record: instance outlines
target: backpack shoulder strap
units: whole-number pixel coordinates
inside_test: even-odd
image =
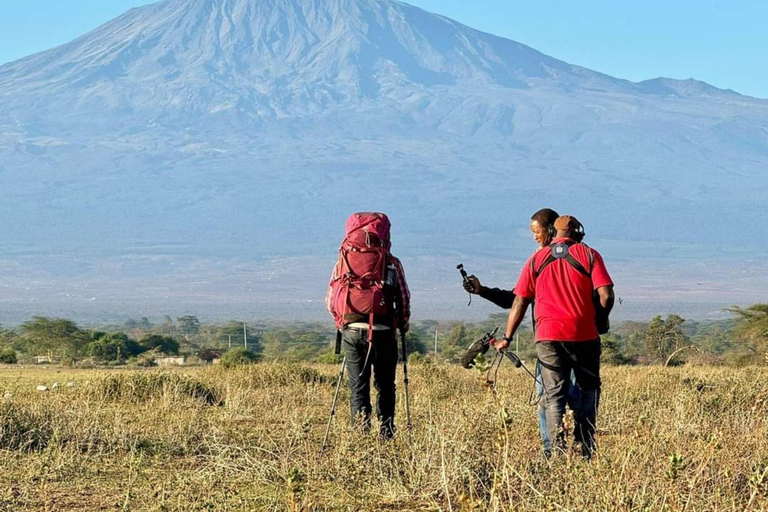
[[[569,250],[572,246],[577,245],[575,241],[570,240],[565,242],[553,245],[550,250],[550,254],[541,265],[538,270],[534,268],[534,261],[531,262],[531,267],[534,272],[534,277],[538,278],[545,269],[551,264],[559,259],[563,259],[573,268],[586,277],[591,278],[591,273],[593,265],[593,256],[591,250],[585,246],[589,256],[589,271],[575,258],[571,255]]]
[[[531,268],[534,274],[534,278],[538,278],[545,269],[551,264],[557,260],[551,253],[541,264],[537,270],[535,267],[535,257],[531,262]]]

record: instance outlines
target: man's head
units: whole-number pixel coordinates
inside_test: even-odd
[[[579,242],[583,239],[585,235],[583,225],[575,217],[568,215],[563,215],[565,216],[558,217],[554,223],[557,238],[570,238]]]
[[[530,229],[534,236],[534,240],[538,243],[540,247],[546,247],[551,241],[554,221],[559,217],[558,213],[551,209],[545,208],[534,213],[531,219]]]

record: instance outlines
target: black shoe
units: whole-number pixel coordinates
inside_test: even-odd
[[[395,437],[396,428],[392,420],[389,420],[382,423],[380,427],[379,433],[379,437],[383,439],[391,439]]]

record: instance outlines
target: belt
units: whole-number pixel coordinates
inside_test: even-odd
[[[364,322],[353,322],[345,326],[345,329],[363,330],[367,331],[369,328],[369,324]],[[379,324],[375,324],[371,327],[373,331],[381,331],[390,330],[389,326]]]

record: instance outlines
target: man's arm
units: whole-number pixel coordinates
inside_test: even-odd
[[[613,284],[608,286],[602,286],[596,290],[599,298],[600,314],[607,318],[612,310],[614,306],[615,300],[615,296],[613,288]]]
[[[502,290],[498,288],[488,288],[482,285],[478,278],[471,274],[468,278],[468,282],[464,284],[464,289],[471,294],[476,294],[485,299],[504,309],[511,309],[515,296],[514,292],[510,290]]]
[[[337,314],[334,307],[333,301],[334,287],[334,283],[339,279],[338,273],[339,263],[337,262],[334,266],[331,276],[326,295],[325,299],[326,307],[328,311],[334,319],[337,329],[340,325],[341,320]]]
[[[481,297],[504,309],[510,309],[513,305],[516,296],[512,290],[502,290],[498,288],[491,288],[481,287],[479,294]]]
[[[393,261],[398,277],[398,302],[399,328],[402,334],[407,333],[409,329],[410,313],[410,294],[402,265],[399,259],[393,257]]]
[[[515,297],[509,316],[505,333],[505,337],[509,339],[512,338],[522,322],[525,316],[527,310],[532,301],[531,299],[519,295]],[[509,341],[501,340],[497,340],[495,346],[498,352],[504,350],[509,347]]]

